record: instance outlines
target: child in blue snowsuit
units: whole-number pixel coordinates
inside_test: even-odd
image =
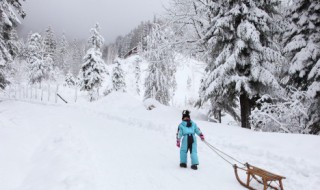
[[[182,114],[182,121],[178,128],[177,135],[177,146],[180,147],[180,141],[182,137],[182,144],[180,150],[180,167],[186,168],[187,166],[187,155],[188,151],[190,151],[191,163],[191,168],[195,170],[197,170],[197,165],[199,164],[197,152],[197,143],[195,134],[196,134],[200,137],[202,141],[204,140],[204,136],[200,130],[197,126],[190,118],[190,111],[186,110],[184,110]]]

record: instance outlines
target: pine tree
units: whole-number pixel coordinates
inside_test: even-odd
[[[40,34],[36,33],[35,33],[30,36],[30,39],[28,39],[27,46],[27,58],[26,60],[28,64],[29,70],[29,77],[30,83],[34,84],[37,83],[41,84],[43,80],[46,80],[51,78],[53,74],[52,75],[53,67],[53,61],[50,55],[44,56],[44,52],[42,48],[42,39]]]
[[[91,35],[88,41],[88,44],[92,47],[100,51],[101,52],[102,47],[104,43],[104,39],[100,34],[100,27],[98,23],[96,23],[95,27],[91,29]]]
[[[145,81],[145,92],[144,99],[152,98],[156,99],[161,103],[165,105],[169,105],[169,102],[173,94],[175,87],[175,76],[174,78],[175,67],[173,64],[173,52],[169,48],[167,41],[167,36],[164,30],[161,29],[160,25],[156,24],[155,23],[153,31],[148,38],[147,52],[145,56],[149,63],[148,69],[148,73],[147,77]]]
[[[275,76],[279,69],[279,65],[283,60],[277,44],[273,39],[271,34],[278,28],[272,17],[277,14],[278,1],[263,1],[241,0],[231,0],[227,1],[221,0],[216,0],[216,4],[218,8],[217,13],[213,13],[212,24],[207,30],[203,39],[211,48],[212,61],[208,66],[206,70],[207,71],[200,90],[202,103],[209,100],[236,106],[236,101],[240,99],[241,122],[243,128],[250,128],[249,117],[252,109],[255,105],[258,98],[267,93],[272,93],[281,90],[278,80]]]
[[[43,40],[44,57],[49,56],[52,58],[54,58],[57,46],[57,44],[54,33],[50,25],[46,30],[45,33]]]
[[[76,85],[76,81],[75,78],[71,72],[72,71],[69,71],[66,76],[65,79],[65,84],[70,87],[75,86]]]
[[[312,134],[318,134],[320,130],[319,104],[320,100],[320,31],[320,1],[304,0],[294,0],[292,6],[287,10],[286,17],[289,21],[286,31],[283,36],[284,48],[284,52],[289,61],[289,68],[283,81],[287,85],[291,85],[300,90],[308,91],[308,93],[314,101],[308,112],[310,117],[309,120],[308,125]]]
[[[69,51],[69,45],[64,33],[62,36],[57,47],[56,57],[57,63],[59,68],[66,73],[66,72],[70,71],[71,67],[69,62],[68,64],[68,58],[69,54],[68,49]]]
[[[289,67],[287,75],[284,81],[285,83],[301,89],[302,90],[307,90],[310,85],[315,79],[314,75],[311,71],[316,65],[320,58],[320,34],[319,36],[320,28],[320,2],[316,1],[304,0],[295,0],[292,6],[288,9],[286,13],[286,17],[289,21],[289,24],[287,25],[287,29],[283,36],[284,46],[284,52],[289,60]]]
[[[1,0],[0,3],[0,89],[2,89],[6,87],[6,86],[9,82],[7,79],[6,74],[9,61],[10,63],[16,55],[15,46],[13,41],[14,33],[15,33],[14,28],[21,22],[18,18],[16,13],[22,17],[23,19],[26,15],[24,11],[23,12],[22,6],[19,0]]]
[[[124,72],[121,66],[120,61],[117,57],[115,60],[115,62],[116,66],[114,67],[113,72],[112,80],[113,84],[113,89],[116,91],[121,91],[125,92],[126,86]]]
[[[135,71],[136,87],[136,91],[139,96],[140,94],[140,87],[139,83],[140,85],[141,72],[140,63],[142,62],[140,58],[136,58],[135,63]]]
[[[7,42],[8,50],[10,54],[11,54],[13,59],[14,59],[19,55],[21,54],[22,50],[22,46],[23,46],[21,42],[22,41],[19,41],[16,29],[14,28],[13,28],[10,33],[9,36],[9,40]]]
[[[70,46],[70,55],[71,53],[70,64],[71,70],[74,75],[78,75],[82,64],[83,58],[85,54],[84,48],[83,46],[78,40],[74,39]]]
[[[107,72],[105,67],[105,63],[102,58],[102,56],[101,49],[104,42],[104,38],[100,35],[99,30],[99,26],[97,23],[95,27],[91,29],[91,36],[88,41],[88,43],[90,47],[87,52],[83,60],[83,62],[84,62],[80,71],[81,79],[81,90],[89,92],[90,100],[91,101],[95,100],[98,96],[99,88],[100,88],[104,78],[104,75],[108,73]]]

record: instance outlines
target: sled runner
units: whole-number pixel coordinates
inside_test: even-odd
[[[204,141],[205,144],[224,160],[233,166],[236,178],[241,185],[248,189],[253,190],[258,190],[249,185],[251,184],[250,183],[253,179],[259,183],[263,185],[263,190],[271,189],[278,190],[284,190],[282,182],[283,179],[287,179],[285,177],[275,174],[255,166],[245,163],[245,164],[241,162],[227,154],[223,152],[206,141]],[[246,183],[241,180],[238,174],[238,170],[242,170],[246,172]],[[230,159],[238,163],[245,167],[240,167],[236,164],[233,164],[230,160]]]
[[[250,181],[251,183],[252,179],[256,180],[256,181],[264,186],[263,190],[267,190],[269,188],[277,190],[284,190],[283,188],[282,179],[285,179],[285,177],[278,175],[252,165],[251,165],[247,163],[245,164],[246,168],[242,168],[238,167],[235,163],[234,167],[234,171],[237,179],[240,184],[245,187],[251,190],[256,190],[256,189],[250,186]],[[247,179],[246,183],[242,181],[241,180],[238,174],[238,169],[240,169],[246,171],[247,177]],[[272,185],[274,184],[278,185],[276,186]]]

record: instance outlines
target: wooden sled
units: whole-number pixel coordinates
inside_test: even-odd
[[[251,165],[247,163],[246,163],[244,168],[242,168],[238,167],[235,163],[234,167],[234,171],[237,179],[240,184],[248,189],[253,190],[258,190],[250,186],[250,182],[254,179],[259,183],[263,185],[263,190],[267,190],[269,188],[276,190],[284,190],[282,182],[282,179],[285,179],[285,177],[278,175],[272,173],[257,167]],[[247,180],[245,184],[243,181],[242,182],[238,174],[238,169],[240,169],[246,171],[247,176]],[[277,186],[277,187],[273,185],[274,184],[278,185]]]

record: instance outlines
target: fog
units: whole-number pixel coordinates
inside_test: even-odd
[[[43,32],[49,25],[53,28],[56,35],[59,36],[63,33],[66,33],[67,37],[70,38],[87,39],[90,34],[89,30],[98,22],[101,27],[101,32],[107,43],[114,41],[116,37],[127,33],[142,21],[152,20],[154,15],[158,15],[165,11],[163,7],[170,0],[27,0],[23,2],[23,6],[27,14],[26,18],[22,20],[22,25],[18,27],[20,36],[26,37],[29,32]]]

